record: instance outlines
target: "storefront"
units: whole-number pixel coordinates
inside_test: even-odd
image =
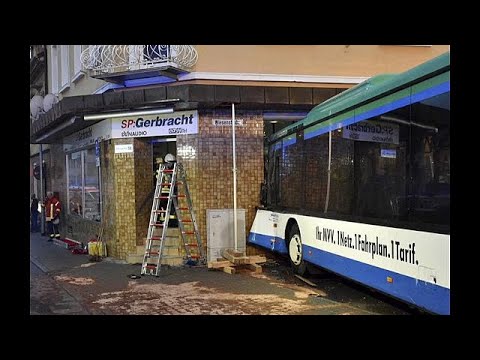
[[[287,89],[188,85],[181,91],[180,86],[167,87],[167,91],[156,88],[63,99],[64,105],[45,122],[50,121],[59,128],[70,120],[71,127],[57,132],[56,139],[47,138],[51,146],[49,168],[56,167],[48,190],[57,191],[64,208],[60,235],[77,241],[86,242],[98,234],[102,225],[109,256],[133,262],[141,261],[144,248],[151,208],[156,159],[170,153],[184,166],[201,238],[207,249],[207,209],[233,209],[233,160],[231,103],[236,102],[236,124],[237,208],[245,210],[245,230],[247,234],[255,215],[256,206],[260,205],[260,190],[264,177],[264,137],[278,122],[308,111],[319,96],[334,95],[336,90],[305,89],[301,92]],[[247,254],[255,254],[259,250],[247,247]],[[38,131],[40,137],[46,138],[45,132]],[[169,103],[167,96],[176,100]],[[159,106],[151,103],[165,102]],[[178,252],[182,251],[179,240]],[[127,104],[127,99],[136,99]],[[238,95],[232,94],[234,88]]]

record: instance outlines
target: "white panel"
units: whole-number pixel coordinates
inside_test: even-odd
[[[73,82],[79,79],[83,74],[81,71],[82,69],[81,57],[82,45],[73,45],[73,50],[74,62],[73,60],[74,68],[72,82]]]
[[[61,45],[61,53],[60,51],[61,57],[61,85],[62,89],[69,85],[70,83],[70,75],[69,70],[70,72],[69,53],[69,45]]]
[[[234,238],[233,209],[207,209],[207,260],[212,261],[222,257],[222,251],[225,249],[234,249]],[[245,209],[237,209],[237,249],[240,251],[245,251],[246,247],[245,222]]]
[[[58,63],[58,48],[56,45],[52,45],[51,50],[52,48],[51,55],[51,72],[50,93],[54,94],[58,94],[59,85],[58,82],[59,82],[58,75],[59,70]]]

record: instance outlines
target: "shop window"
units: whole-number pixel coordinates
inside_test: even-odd
[[[101,221],[101,205],[100,178],[99,167],[96,166],[95,148],[88,149],[71,153],[67,155],[68,187],[68,214],[79,216],[89,220],[97,221]]]

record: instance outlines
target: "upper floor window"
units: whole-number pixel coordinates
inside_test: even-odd
[[[61,45],[60,52],[61,60],[61,87],[60,92],[65,90],[66,89],[70,86],[70,68],[69,45]]]
[[[73,61],[74,69],[73,73],[73,77],[70,81],[74,82],[76,81],[85,74],[82,71],[81,55],[82,49],[82,45],[73,45],[73,57],[74,57]]]
[[[51,71],[50,92],[53,94],[58,94],[59,90],[58,84],[59,82],[58,71],[59,73],[58,60],[58,49],[57,45],[52,45],[51,50]]]

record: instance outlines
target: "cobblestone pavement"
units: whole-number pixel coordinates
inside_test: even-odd
[[[140,266],[126,266],[122,272],[100,271],[102,267],[116,265],[99,263],[88,267],[77,267],[68,271],[58,272],[52,277],[79,300],[94,314],[137,315],[312,315],[364,315],[387,314],[407,314],[393,306],[379,302],[364,292],[353,294],[350,287],[339,288],[338,284],[333,291],[322,285],[314,288],[283,274],[276,274],[265,265],[265,273],[257,274],[247,271],[232,275],[217,271],[210,271],[205,268],[165,268],[157,278],[148,276],[133,280],[128,278],[127,274]],[[285,268],[281,266],[273,266],[278,271]],[[344,298],[339,298],[338,293],[344,294]]]
[[[34,264],[30,261],[30,315],[80,315],[89,314],[79,302],[60,286],[58,285],[56,281],[43,272]]]
[[[105,259],[99,262],[89,262],[88,255],[74,255],[69,251],[53,244],[38,236],[31,236],[30,289],[30,314],[155,315],[180,314],[185,315],[340,315],[410,314],[409,310],[362,287],[339,281],[338,277],[323,274],[310,278],[317,286],[311,287],[295,277],[286,261],[279,258],[273,259],[262,265],[264,272],[256,274],[248,270],[231,275],[218,270],[210,270],[205,267],[181,267],[175,268],[163,267],[158,277],[146,276],[133,279],[129,275],[139,275],[141,265],[131,265],[110,259]]]

